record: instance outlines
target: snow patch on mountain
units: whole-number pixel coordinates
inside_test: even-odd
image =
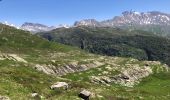
[[[24,30],[29,31],[35,33],[39,32],[50,31],[56,28],[57,27],[51,26],[50,27],[42,24],[36,23],[31,23],[25,22],[20,28]]]
[[[114,27],[127,25],[131,26],[129,25],[170,25],[170,14],[168,14],[156,11],[148,12],[144,13],[144,12],[139,13],[141,12],[131,11],[124,11],[121,16],[117,16],[112,19],[106,20],[99,22],[94,19],[87,19],[75,22],[74,26],[85,26],[102,27]]]
[[[57,28],[69,28],[72,27],[66,24],[61,24],[54,26],[49,26],[37,23],[33,23],[25,22],[21,27],[21,29],[32,32],[33,33],[41,32],[50,31]]]
[[[6,25],[17,28],[18,29],[19,29],[21,28],[17,26],[8,22],[9,21],[5,21],[1,23],[5,25]]]

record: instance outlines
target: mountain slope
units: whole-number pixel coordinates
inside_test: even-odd
[[[160,37],[151,33],[143,31],[133,31],[123,30],[116,28],[104,28],[100,27],[96,28],[86,27],[76,27],[74,28],[66,29],[60,28],[62,29],[57,29],[50,32],[40,33],[39,35],[48,39],[49,40],[59,42],[65,44],[76,46],[80,48],[84,49],[93,53],[101,54],[106,55],[112,56],[116,56],[131,57],[136,58],[140,60],[158,60],[166,63],[169,64],[170,58],[170,40],[166,38]]]
[[[92,93],[90,97],[91,100],[128,99],[151,99],[155,98],[163,100],[168,100],[170,87],[169,86],[170,75],[168,66],[159,62],[153,61],[139,61],[135,59],[129,58],[116,57],[112,57],[97,55],[88,53],[77,48],[64,45],[57,43],[50,42],[38,36],[30,34],[30,33],[22,30],[18,30],[12,27],[0,24],[0,98],[3,96],[9,97],[12,100],[65,100],[82,100],[77,96],[82,90],[86,89]],[[57,82],[65,82],[69,84],[69,88],[66,90],[61,88],[52,90],[50,86]],[[114,77],[119,80],[122,79],[122,81],[116,81],[111,78],[112,82],[106,83],[109,80],[102,81],[104,77],[109,78]],[[99,78],[99,80],[95,83],[93,78]],[[126,78],[124,79],[122,75],[124,74]],[[118,78],[119,74],[123,78]],[[129,72],[125,74],[126,71],[130,71]],[[128,81],[127,84],[123,82]],[[143,73],[139,74],[136,73]]]

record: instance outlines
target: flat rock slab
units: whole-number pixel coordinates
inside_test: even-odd
[[[57,89],[61,88],[68,89],[68,85],[69,87],[68,83],[64,82],[57,82],[51,86],[51,89]]]

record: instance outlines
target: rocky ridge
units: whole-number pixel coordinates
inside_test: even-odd
[[[55,29],[55,27],[53,26],[50,27],[42,24],[36,23],[29,23],[27,22],[23,24],[20,28],[21,29],[35,33],[40,32],[49,31]]]
[[[96,19],[86,19],[78,22],[78,21],[73,25],[78,26],[85,26],[102,27],[115,27],[127,25],[131,26],[132,25],[170,25],[170,14],[162,13],[163,12],[153,11],[144,13],[144,12],[128,11],[124,11],[121,16],[117,16],[112,19],[106,20],[100,22],[95,20]]]
[[[104,84],[108,86],[110,86],[111,83],[119,84],[123,86],[132,87],[135,85],[136,85],[144,78],[154,73],[158,73],[161,71],[168,72],[169,70],[168,66],[166,65],[162,65],[160,62],[156,61],[146,61],[142,62],[145,64],[141,65],[137,64],[132,64],[139,61],[135,59],[129,59],[127,62],[126,59],[125,59],[117,57],[110,57],[102,56],[96,59],[84,59],[81,61],[70,61],[67,63],[57,65],[53,63],[57,62],[55,60],[51,60],[52,63],[50,64],[41,64],[31,63],[32,67],[38,71],[40,71],[50,75],[59,76],[63,76],[68,74],[71,73],[79,72],[79,73],[90,70],[95,68],[96,69],[102,72],[97,75],[98,76],[89,76],[91,82],[99,84]],[[10,60],[24,63],[28,63],[26,60],[19,56],[15,54],[12,54],[0,53],[0,60],[4,60],[6,59]],[[126,61],[125,65],[120,65],[120,62],[123,62]],[[116,71],[117,72],[119,72],[116,74],[111,74]],[[102,70],[103,67],[103,65],[106,70]],[[163,67],[156,67],[157,65],[161,66]],[[156,69],[158,69],[154,71],[155,67]],[[82,62],[83,60],[83,63],[79,63]]]
[[[20,62],[27,63],[27,61],[15,54],[12,54],[0,53],[0,60],[4,60],[8,59],[9,60],[16,61]]]
[[[141,82],[143,78],[147,77],[152,74],[155,73],[165,72],[169,72],[169,67],[166,65],[161,66],[163,67],[159,67],[156,65],[161,65],[161,63],[157,61],[145,61],[145,64],[143,66],[139,66],[139,64],[129,64],[131,63],[125,64],[125,67],[119,70],[119,73],[119,74],[114,75],[110,74],[109,75],[109,71],[116,70],[118,70],[118,69],[111,68],[110,66],[105,68],[109,69],[106,71],[104,71],[104,75],[99,74],[96,76],[91,76],[90,78],[91,82],[98,84],[103,84],[109,86],[113,83],[121,85],[121,86],[132,87],[140,83],[140,80]]]

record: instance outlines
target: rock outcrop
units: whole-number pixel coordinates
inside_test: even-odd
[[[79,72],[81,71],[85,71],[91,68],[94,68],[102,65],[104,64],[96,61],[95,62],[87,64],[82,64],[72,63],[59,66],[55,66],[51,64],[52,65],[44,65],[46,64],[42,65],[36,64],[34,68],[39,71],[41,71],[47,74],[56,75],[60,76],[65,75],[69,73]]]
[[[97,76],[99,77],[93,76],[91,77],[91,81],[95,83],[99,83],[108,85],[113,82],[116,84],[119,84],[123,86],[132,87],[136,84],[138,84],[141,80],[143,78],[148,76],[153,73],[152,69],[150,67],[146,66],[142,67],[136,67],[128,68],[120,73],[120,74],[113,76]]]
[[[20,62],[26,63],[28,62],[24,59],[15,54],[12,54],[0,53],[0,60],[5,60],[6,59]]]
[[[122,86],[133,87],[134,85],[140,83],[138,82],[142,80],[141,79],[148,76],[153,73],[152,69],[149,67],[143,66],[145,67],[140,68],[142,67],[137,67],[131,68],[124,70],[121,74],[111,77],[111,81],[112,79],[114,83],[122,85]]]

